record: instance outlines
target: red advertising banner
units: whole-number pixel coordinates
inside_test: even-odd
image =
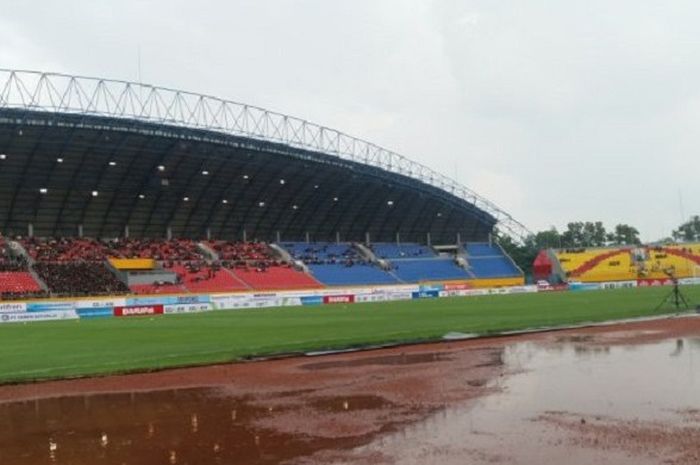
[[[355,295],[332,295],[330,296],[323,296],[323,304],[340,304],[355,303]]]
[[[130,306],[120,306],[114,307],[114,316],[122,317],[131,316],[143,316],[160,314],[164,314],[164,308],[162,304],[156,305]]]
[[[671,285],[672,283],[671,279],[665,278],[658,279],[637,279],[637,286],[639,287],[662,286]]]

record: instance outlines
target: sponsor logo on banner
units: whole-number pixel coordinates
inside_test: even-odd
[[[414,299],[435,298],[439,297],[439,291],[437,290],[422,290],[424,291],[413,292],[412,294],[412,298]]]
[[[387,292],[386,295],[386,300],[392,301],[399,300],[411,300],[413,297],[413,292],[415,291],[401,291],[397,292]]]
[[[147,306],[158,305],[175,304],[179,303],[178,301],[178,297],[174,296],[154,296],[152,297],[141,297],[127,298],[125,306]]]
[[[301,300],[302,305],[307,306],[321,305],[323,302],[323,297],[321,296],[303,296],[302,295]]]
[[[164,310],[163,305],[144,305],[140,306],[122,306],[114,307],[114,316],[126,317],[127,316],[141,316],[163,314]]]
[[[192,304],[176,304],[168,305],[164,306],[164,313],[167,314],[192,313],[196,313],[203,312],[211,310],[210,304],[206,303],[196,303]]]
[[[75,309],[74,302],[34,302],[32,303],[28,303],[26,308],[27,312],[39,312],[62,311],[71,311]]]
[[[600,283],[600,287],[603,289],[611,289],[626,288],[630,288],[637,287],[637,281],[619,281],[615,282],[608,282]]]
[[[323,297],[323,304],[346,304],[355,302],[355,295],[329,295]]]
[[[698,277],[695,277],[691,278],[682,278],[678,280],[679,284],[688,285],[700,284],[700,278]]]
[[[184,295],[182,296],[176,296],[176,304],[188,304],[209,303],[210,301],[210,295]]]
[[[11,303],[0,303],[0,313],[18,313],[26,311],[26,304],[18,302],[13,302]]]
[[[0,314],[0,323],[30,322],[39,321],[64,320],[73,319],[77,319],[79,315],[74,311],[45,311],[43,312],[36,312],[30,313],[26,312],[18,313],[4,313]]]
[[[94,318],[113,317],[113,307],[109,306],[104,307],[100,307],[78,308],[76,311],[78,315],[81,319],[88,318]]]
[[[637,287],[645,287],[662,286],[671,285],[672,281],[667,278],[663,278],[659,279],[637,279]]]
[[[583,283],[577,282],[579,283],[570,283],[568,288],[572,291],[593,290],[595,290],[600,289],[600,285],[597,283]]]

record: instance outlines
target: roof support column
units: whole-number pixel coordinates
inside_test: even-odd
[[[370,238],[370,234],[371,233],[367,232],[365,234],[365,245],[370,246],[371,244]]]
[[[77,233],[79,238],[82,238],[84,230],[83,231],[83,226],[82,224],[78,224],[77,229]]]
[[[130,231],[129,230],[129,226],[127,225],[125,225],[124,230],[124,237],[128,239]]]
[[[431,237],[431,236],[430,232],[427,232],[426,235],[426,244],[430,247],[432,246]]]
[[[27,229],[27,233],[28,237],[33,237],[34,233],[34,228],[32,223],[29,223]]]

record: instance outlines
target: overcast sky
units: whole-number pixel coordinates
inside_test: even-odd
[[[137,80],[141,53],[141,81],[219,96],[295,115],[375,142],[451,176],[490,199],[534,231],[574,220],[603,220],[609,227],[621,221],[638,226],[645,241],[667,236],[684,215],[700,214],[700,5],[697,1],[589,0],[495,0],[474,1],[428,0],[144,1],[4,1],[0,15],[0,66]]]

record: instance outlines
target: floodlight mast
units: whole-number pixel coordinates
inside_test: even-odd
[[[24,109],[30,111],[70,113],[126,119],[199,129],[281,143],[365,164],[412,178],[445,191],[475,206],[490,215],[496,222],[496,226],[517,240],[523,241],[532,234],[525,226],[493,203],[456,181],[406,157],[372,143],[302,119],[254,106],[200,94],[135,82],[26,70],[0,69],[0,108]]]

